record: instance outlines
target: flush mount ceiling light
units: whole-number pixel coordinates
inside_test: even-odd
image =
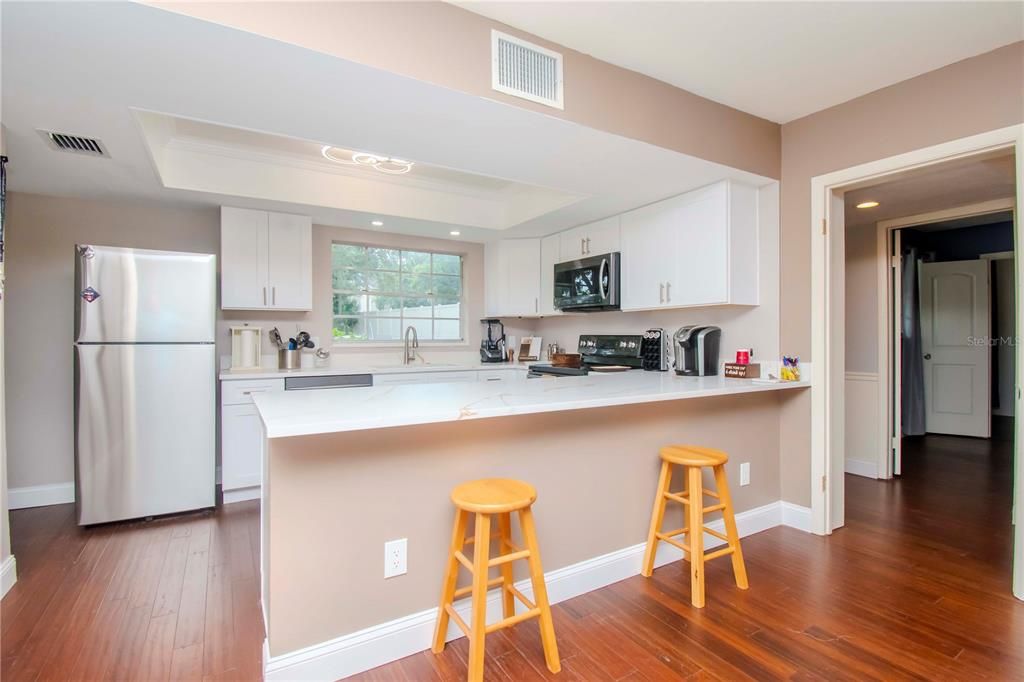
[[[353,152],[326,145],[320,150],[323,157],[331,161],[342,164],[362,166],[371,168],[382,173],[396,175],[408,173],[412,169],[414,162],[404,160],[396,158],[361,152]]]
[[[880,204],[876,201],[866,201],[857,204],[855,208],[861,209],[865,209],[878,207]]]
[[[376,227],[380,227],[384,225],[383,221],[377,220],[373,220],[372,222],[371,220],[371,225]]]
[[[457,230],[453,230],[449,232],[450,236],[460,236],[461,232]]]

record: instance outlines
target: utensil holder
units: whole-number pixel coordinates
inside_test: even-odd
[[[301,352],[297,348],[296,350],[280,349],[278,352],[279,369],[285,370],[290,369],[299,369],[301,365]]]

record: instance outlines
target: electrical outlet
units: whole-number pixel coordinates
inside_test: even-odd
[[[750,481],[750,462],[745,462],[740,464],[740,486],[744,486],[749,485]]]
[[[384,574],[385,579],[405,574],[407,573],[407,538],[397,539],[385,543],[384,548],[385,559]]]

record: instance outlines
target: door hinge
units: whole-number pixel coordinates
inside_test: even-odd
[[[897,437],[893,436],[891,439],[890,447],[894,452],[897,448],[899,444],[899,440]]]
[[[826,218],[822,218],[822,235],[826,235],[827,233],[827,220]]]
[[[900,265],[900,255],[893,255],[891,258],[891,268],[898,269]]]
[[[821,479],[821,492],[825,492],[827,488],[827,476],[823,475]]]

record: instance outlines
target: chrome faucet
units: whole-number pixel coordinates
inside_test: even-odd
[[[418,348],[418,336],[415,327],[410,325],[405,329],[404,340],[404,353],[403,364],[407,365],[415,361],[416,357],[415,349]],[[410,345],[410,331],[412,335],[412,340]]]

